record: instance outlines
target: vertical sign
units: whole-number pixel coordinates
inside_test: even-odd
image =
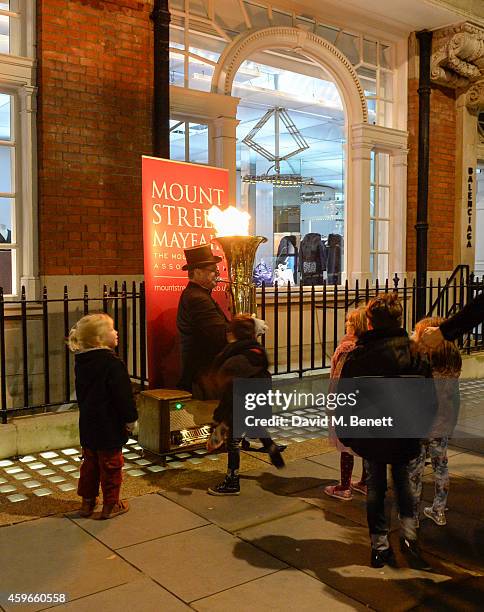
[[[466,248],[472,248],[472,221],[473,209],[474,187],[474,167],[468,167],[467,195],[467,221],[466,238],[467,242],[466,244]]]
[[[174,388],[179,378],[180,362],[179,340],[176,325],[176,315],[180,295],[187,283],[187,272],[181,269],[185,262],[184,249],[211,242],[214,235],[213,225],[207,219],[208,210],[214,205],[224,208],[228,205],[228,170],[143,156],[142,167],[143,236],[144,244],[144,270],[146,293],[148,376],[150,388]],[[218,284],[213,296],[224,306],[225,297],[224,288]],[[214,244],[212,252],[222,255]]]

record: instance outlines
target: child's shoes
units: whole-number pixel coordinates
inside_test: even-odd
[[[437,511],[432,507],[424,507],[424,515],[433,520],[437,525],[442,526],[446,525],[446,517],[444,511]]]
[[[79,516],[86,518],[92,515],[96,506],[98,502],[98,498],[90,499],[92,498],[83,498],[81,507],[79,511]]]
[[[368,493],[368,489],[367,485],[363,482],[360,481],[355,483],[351,483],[351,489],[352,491],[356,491],[366,496]]]
[[[344,489],[339,485],[330,485],[323,488],[324,493],[331,497],[333,497],[345,501],[349,501],[353,498],[352,494],[351,489]]]
[[[100,518],[103,519],[110,519],[129,511],[129,504],[127,500],[120,500],[114,504],[104,504]]]

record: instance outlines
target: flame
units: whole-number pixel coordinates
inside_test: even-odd
[[[238,209],[232,206],[222,210],[216,206],[212,206],[208,213],[208,219],[214,226],[217,237],[230,236],[249,236],[249,226],[250,216],[247,212],[238,210]]]

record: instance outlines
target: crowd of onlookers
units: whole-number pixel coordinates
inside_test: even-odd
[[[376,377],[393,378],[433,378],[432,391],[421,408],[432,417],[422,420],[430,424],[420,437],[338,438],[338,431],[330,427],[329,440],[341,453],[340,483],[324,487],[324,494],[347,503],[355,492],[366,496],[371,548],[371,565],[376,568],[396,562],[389,541],[384,505],[387,488],[387,465],[391,468],[400,524],[400,546],[413,568],[430,569],[420,553],[417,542],[423,471],[428,457],[432,465],[436,491],[432,505],[424,508],[423,513],[438,525],[445,525],[449,478],[447,463],[447,446],[457,420],[459,404],[457,380],[462,369],[462,360],[453,340],[484,319],[484,295],[480,296],[449,320],[429,317],[418,322],[411,338],[402,327],[402,306],[396,293],[381,293],[362,306],[347,314],[345,334],[332,357],[330,391],[335,391],[344,379]],[[213,430],[208,445],[211,450],[224,444],[229,455],[226,479],[207,490],[211,495],[236,495],[240,493],[239,471],[241,438],[234,435],[233,420],[234,403],[233,384],[236,378],[270,379],[267,353],[258,341],[265,323],[247,314],[235,316],[229,321],[210,294],[217,281],[219,257],[213,255],[208,244],[186,251],[189,282],[180,299],[178,319],[182,351],[182,375],[180,386],[191,391],[195,397],[220,399],[214,414]],[[122,448],[133,429],[137,414],[126,365],[116,356],[117,333],[109,316],[103,313],[86,315],[71,329],[68,343],[75,356],[76,391],[80,412],[80,437],[83,453],[78,490],[82,500],[80,514],[85,517],[92,515],[98,502],[99,485],[103,493],[102,518],[107,519],[129,511],[128,501],[119,499],[123,461]],[[260,439],[275,467],[285,467],[280,448],[268,435]],[[357,482],[351,481],[356,455],[362,463],[362,472]]]

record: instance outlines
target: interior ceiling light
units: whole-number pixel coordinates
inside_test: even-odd
[[[296,126],[290,117],[286,109],[282,107],[275,107],[268,110],[247,135],[243,138],[242,142],[250,148],[269,161],[274,163],[267,173],[262,175],[245,175],[242,179],[243,182],[251,184],[262,183],[270,183],[278,187],[298,187],[304,185],[310,185],[314,183],[313,177],[304,177],[299,174],[281,174],[280,169],[280,165],[282,161],[286,161],[290,158],[310,148],[309,145]],[[258,133],[271,118],[274,117],[274,154],[255,141],[254,138]],[[297,145],[295,149],[284,155],[280,156],[280,124],[281,120],[286,128],[288,133]],[[273,168],[275,169],[273,175],[268,172]]]

